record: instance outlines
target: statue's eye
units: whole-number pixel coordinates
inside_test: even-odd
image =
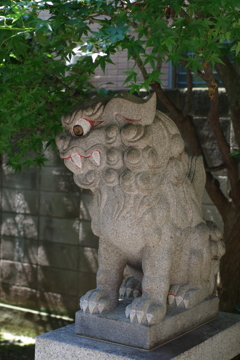
[[[74,137],[75,136],[83,136],[88,134],[91,129],[91,124],[88,120],[84,119],[79,119],[75,124],[72,129]]]
[[[82,126],[78,125],[76,125],[73,127],[73,131],[76,136],[82,136],[84,132]]]

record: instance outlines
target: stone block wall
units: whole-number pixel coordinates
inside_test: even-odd
[[[48,151],[49,161],[46,166],[40,169],[30,169],[16,174],[4,165],[1,171],[1,259],[0,302],[27,308],[58,314],[72,316],[79,307],[78,300],[88,289],[95,286],[95,274],[97,267],[97,252],[98,240],[91,232],[89,216],[86,205],[89,201],[90,194],[86,191],[82,191],[74,184],[72,174],[63,164],[58,155]]]
[[[48,150],[46,154],[49,160],[44,168],[25,170],[21,173],[15,173],[3,165],[0,175],[1,215],[0,270],[0,302],[31,309],[73,317],[75,311],[79,309],[79,297],[95,286],[95,275],[97,268],[97,256],[98,238],[92,234],[87,206],[92,194],[86,190],[80,190],[74,183],[72,174],[63,164],[56,154]],[[221,156],[217,150],[216,141],[206,122],[208,102],[207,92],[194,90],[193,102],[191,111],[195,116],[194,120],[199,129],[201,138],[210,166],[221,164]],[[222,228],[221,217],[206,193],[204,196],[203,211],[206,219],[213,220]],[[228,109],[226,96],[222,92],[220,104],[222,104],[221,115],[222,126],[230,141],[230,125],[227,117]],[[167,90],[178,106],[183,106],[185,91],[175,91]],[[225,171],[216,174],[225,193],[229,190]],[[159,102],[158,107],[161,111],[167,112]]]

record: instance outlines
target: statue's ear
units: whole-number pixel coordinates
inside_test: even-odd
[[[156,94],[154,93],[146,100],[141,99],[134,96],[124,97],[117,97],[110,100],[107,104],[100,119],[106,124],[107,122],[112,123],[117,116],[118,121],[124,121],[129,121],[136,122],[143,125],[150,125],[153,121],[155,116],[156,110]]]

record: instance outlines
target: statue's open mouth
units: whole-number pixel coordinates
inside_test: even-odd
[[[83,158],[84,159],[88,159],[95,165],[99,166],[100,164],[101,158],[100,151],[96,150],[95,150],[88,155],[89,156],[84,156],[76,152],[71,153],[71,154],[63,159],[68,160],[69,160],[74,163],[74,165],[78,168],[82,169]]]

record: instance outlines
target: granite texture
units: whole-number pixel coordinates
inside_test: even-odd
[[[184,142],[177,127],[170,118],[156,110],[156,93],[145,100],[132,96],[119,96],[99,101],[95,99],[75,107],[71,113],[62,117],[62,123],[67,131],[57,136],[56,141],[61,157],[66,165],[74,174],[74,181],[78,186],[93,191],[93,196],[89,211],[92,221],[92,230],[99,239],[97,287],[87,292],[80,300],[81,309],[86,313],[99,314],[113,310],[118,305],[119,289],[121,297],[128,297],[132,294],[136,298],[127,306],[125,314],[135,326],[139,324],[156,324],[163,320],[167,311],[167,304],[181,308],[189,308],[194,307],[212,294],[215,287],[215,276],[218,271],[220,258],[225,251],[221,232],[214,223],[204,221],[202,214],[202,200],[205,184],[205,171],[201,157],[189,157],[185,150]],[[127,265],[132,275],[121,287],[124,270]]]
[[[41,335],[36,338],[36,343],[35,360],[111,360],[207,360],[229,360],[240,353],[240,343],[239,339],[240,329],[240,316],[235,314],[219,313],[218,318],[198,328],[193,330],[182,336],[150,351],[142,350],[135,348],[116,344],[108,342],[95,340],[78,336],[75,335],[75,325],[70,325],[48,333]]]
[[[125,317],[125,307],[129,304],[130,300],[121,301],[115,309],[108,313],[103,315],[93,315],[77,311],[75,318],[75,334],[85,336],[97,339],[105,340],[149,350],[176,337],[185,333],[191,329],[209,321],[217,317],[218,311],[218,298],[215,296],[203,301],[194,307],[189,309],[185,309],[177,307],[168,306],[167,314],[161,322],[153,325],[135,324]]]

